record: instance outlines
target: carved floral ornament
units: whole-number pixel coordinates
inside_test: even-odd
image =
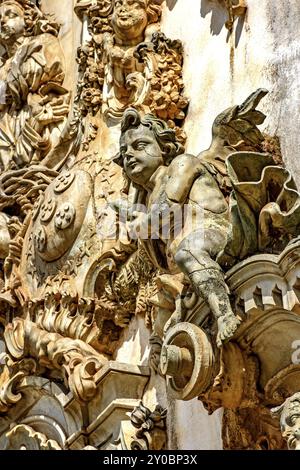
[[[298,448],[299,365],[292,360],[291,341],[299,339],[300,219],[300,197],[290,172],[277,163],[281,153],[275,141],[258,130],[266,116],[256,108],[268,91],[259,88],[242,103],[219,113],[213,124],[211,146],[196,156],[185,154],[182,126],[188,106],[183,94],[181,42],[167,39],[159,30],[160,2],[139,0],[77,2],[76,11],[88,24],[92,40],[79,49],[79,86],[70,118],[57,26],[36,7],[32,7],[39,21],[29,24],[21,4],[29,8],[29,3],[3,1],[0,10],[3,18],[5,5],[18,8],[17,49],[10,47],[12,42],[8,26],[0,33],[9,35],[0,74],[8,78],[7,100],[1,109],[0,133],[3,170],[0,179],[0,228],[1,280],[0,305],[1,341],[6,348],[0,359],[0,430],[9,448],[48,449],[164,449],[167,444],[166,410],[155,402],[146,401],[150,374],[148,365],[123,364],[116,360],[128,325],[134,317],[142,318],[151,335],[149,361],[153,377],[163,376],[168,395],[178,400],[200,399],[209,412],[224,407],[224,446],[228,448],[284,448],[278,420],[272,420],[270,409],[276,406],[275,414],[281,415],[281,428],[290,448]],[[83,126],[99,121],[120,126],[119,153],[113,161],[80,146],[83,136],[75,128],[82,120]],[[46,396],[64,419],[56,428],[63,429],[63,439],[53,438],[51,430],[38,428],[23,414]],[[166,209],[182,214],[182,207],[191,207],[191,224],[184,215],[179,234],[171,223],[166,235],[163,216]],[[156,237],[140,236],[154,214],[160,215]],[[55,61],[44,61],[50,45],[58,51]],[[19,53],[19,70],[16,77],[12,62]],[[249,426],[249,416],[258,416],[257,428]],[[14,425],[9,429],[1,427],[5,421]],[[242,442],[234,440],[237,428]],[[107,237],[107,227],[117,237]],[[145,210],[138,213],[136,203]],[[201,211],[201,225],[196,216]],[[20,134],[19,121],[24,125]]]
[[[175,129],[180,139],[184,141],[185,137],[182,126],[186,113],[188,102],[184,95],[182,75],[183,51],[180,41],[170,40],[161,33],[158,22],[160,17],[162,0],[118,0],[114,2],[79,2],[74,9],[82,18],[82,11],[87,15],[91,39],[88,43],[82,45],[78,52],[79,69],[81,73],[81,79],[79,83],[77,100],[80,112],[82,115],[102,113],[107,122],[119,122],[125,109],[129,106],[133,106],[145,113],[151,112],[164,119]]]

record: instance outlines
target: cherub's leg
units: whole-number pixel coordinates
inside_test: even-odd
[[[217,343],[218,347],[222,346],[222,342],[231,338],[241,321],[234,315],[231,307],[226,283],[225,283],[223,274],[220,267],[212,258],[205,248],[205,245],[201,244],[199,240],[195,242],[195,234],[191,234],[183,240],[178,247],[174,256],[176,262],[179,267],[189,278],[197,294],[206,301],[217,321],[218,326]]]

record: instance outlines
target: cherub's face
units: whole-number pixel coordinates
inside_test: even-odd
[[[295,449],[299,450],[300,448],[300,404],[297,400],[296,405],[292,404],[290,409],[285,413],[281,417],[281,423],[283,430],[283,435],[287,438],[289,447],[291,449]]]
[[[159,167],[163,165],[164,163],[162,151],[152,131],[144,126],[140,125],[137,129],[130,129],[122,135],[120,145],[120,150],[123,157],[124,170],[129,178],[134,182],[142,186],[146,186],[151,177]]]
[[[112,17],[112,25],[117,36],[118,36],[123,40],[131,40],[140,37],[143,33],[147,25],[146,0],[116,0]]]
[[[8,2],[3,4],[0,8],[0,38],[2,41],[10,41],[15,40],[24,34],[25,28],[24,12],[22,8],[17,5]]]

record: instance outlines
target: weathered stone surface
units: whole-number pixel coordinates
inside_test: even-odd
[[[4,0],[0,2],[0,101],[0,449],[47,450],[87,449],[261,449],[298,448],[299,366],[299,281],[300,275],[298,165],[298,30],[299,4],[295,1],[278,6],[276,2],[252,0],[72,0]]]

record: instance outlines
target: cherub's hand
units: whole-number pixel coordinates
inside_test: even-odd
[[[144,212],[137,211],[133,211],[131,214],[130,221],[127,225],[127,228],[131,238],[136,239],[136,238],[147,239],[148,237],[151,232],[151,225],[149,224],[149,220],[148,215]]]
[[[127,199],[123,198],[120,198],[115,200],[111,201],[108,202],[109,207],[119,214],[123,221],[133,221],[138,218],[140,214],[144,214],[145,215],[146,214],[142,211],[137,210],[137,205],[133,204],[130,203]]]
[[[32,107],[32,114],[34,119],[38,125],[41,130],[46,126],[52,123],[60,122],[68,115],[69,111],[69,105],[65,101],[63,97],[60,97],[56,99],[51,98],[48,96],[42,100],[38,103]]]
[[[108,202],[109,207],[119,214],[122,214],[123,219],[124,217],[125,214],[126,216],[126,220],[129,220],[129,213],[132,206],[130,204],[127,199],[123,198],[118,198],[120,199],[113,200]]]

